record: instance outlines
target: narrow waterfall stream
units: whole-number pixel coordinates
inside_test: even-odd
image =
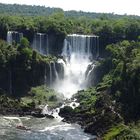
[[[48,42],[48,35],[43,33],[36,33],[34,36],[34,38],[32,46],[33,49],[38,51],[40,53],[44,55],[45,55],[49,54],[49,50],[48,45],[49,47]]]
[[[96,36],[80,35],[72,34],[74,35],[68,35],[66,39],[64,40],[64,44],[62,52],[63,59],[58,59],[58,63],[62,66],[64,71],[63,72],[64,74],[63,79],[60,75],[60,74],[56,69],[56,64],[52,62],[52,63],[49,64],[49,71],[47,76],[46,68],[45,66],[44,79],[44,83],[46,83],[48,77],[49,83],[53,89],[59,93],[64,95],[64,97],[70,99],[74,93],[75,94],[77,91],[88,88],[87,87],[87,77],[86,72],[89,65],[92,64],[93,55],[96,53],[95,50],[98,50],[97,45],[97,40],[98,40]],[[0,117],[0,130],[1,128],[0,136],[0,140],[93,140],[95,137],[91,135],[84,133],[83,128],[82,130],[80,125],[74,124],[70,124],[63,122],[62,123],[62,119],[58,114],[60,108],[55,108],[53,112],[54,119],[42,118],[43,119],[31,117]],[[35,37],[34,46],[33,48],[37,50],[41,53],[44,54],[44,53],[48,54],[48,49],[44,49],[42,45],[46,45],[46,41],[44,41],[43,37],[46,38],[47,36],[43,34],[36,34]],[[31,129],[27,131],[16,129],[16,125],[21,123]],[[42,113],[47,114],[51,113],[52,115],[52,110],[50,113],[47,106],[47,104],[42,112]],[[72,102],[67,105],[72,105]],[[91,66],[94,68],[94,65]],[[54,79],[55,76],[55,81]],[[64,106],[63,104],[62,107]]]
[[[23,37],[23,33],[21,33],[14,31],[8,31],[7,34],[7,40],[8,44],[12,44],[14,42],[19,43],[22,37]]]

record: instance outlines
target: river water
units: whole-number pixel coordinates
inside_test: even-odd
[[[80,126],[76,124],[70,124],[62,122],[60,119],[49,119],[45,118],[39,119],[41,118],[25,117],[7,117],[1,116],[0,119],[0,140],[89,140],[95,137],[85,133],[84,133]],[[20,124],[23,125],[30,129],[29,131],[17,129],[16,126]]]

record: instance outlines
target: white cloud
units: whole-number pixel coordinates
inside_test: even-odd
[[[0,0],[0,2],[7,3],[17,3],[21,4],[38,5],[43,5],[53,7],[59,7],[64,9],[65,10],[80,10],[94,12],[108,12],[112,13],[112,12],[120,14],[125,14],[125,13],[129,14],[133,14],[140,15],[140,7],[139,9],[140,1],[138,0],[40,0],[40,1],[35,0],[29,1],[31,0],[10,0],[4,1],[6,0]]]

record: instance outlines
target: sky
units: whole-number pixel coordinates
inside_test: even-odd
[[[135,15],[139,15],[140,17],[140,0],[0,0],[0,3],[8,3],[12,4],[16,3],[19,4],[36,5],[42,5],[48,7],[58,7],[63,9],[64,10],[75,10],[79,11],[80,10],[90,12],[110,13],[121,14]]]

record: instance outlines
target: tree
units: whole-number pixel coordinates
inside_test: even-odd
[[[23,37],[20,41],[20,46],[24,48],[27,47],[29,47],[29,42],[27,38]]]

